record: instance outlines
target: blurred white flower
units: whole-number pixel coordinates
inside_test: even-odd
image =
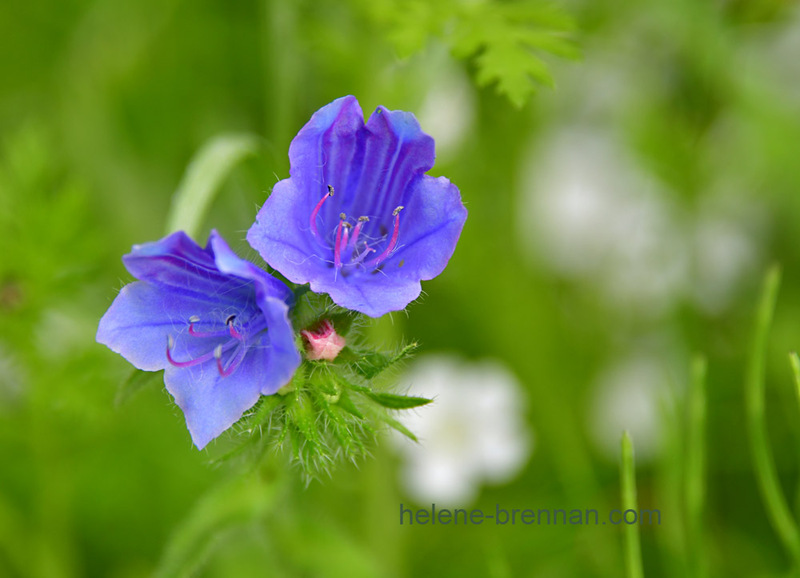
[[[403,484],[410,497],[419,503],[431,502],[444,505],[464,505],[476,497],[483,482],[502,484],[511,480],[526,462],[532,449],[532,436],[525,423],[523,413],[525,399],[519,383],[505,367],[494,361],[470,362],[451,356],[427,356],[416,362],[401,382],[408,386],[408,394],[433,398],[435,403],[400,415],[399,419],[419,438],[418,444],[398,434],[393,439],[404,460],[401,476]]]
[[[675,225],[674,211],[654,182],[639,170],[610,135],[590,128],[563,129],[548,141],[548,148],[527,163],[518,228],[525,245],[534,258],[543,257],[551,267],[570,276],[591,279],[611,301],[656,312],[670,305],[675,295],[680,293],[687,276],[688,263],[685,237]]]
[[[758,266],[760,233],[763,210],[740,195],[712,193],[706,196],[693,215],[686,215],[655,181],[640,169],[610,131],[586,126],[562,129],[546,139],[546,149],[533,152],[525,170],[517,226],[523,245],[533,260],[541,260],[563,275],[590,283],[609,303],[643,315],[656,315],[670,309],[681,299],[689,299],[709,313],[720,313],[728,304],[741,283]]]
[[[785,16],[774,23],[757,27],[748,35],[747,42],[740,43],[738,56],[740,71],[745,77],[760,80],[759,84],[765,88],[774,90],[782,99],[796,107],[800,96],[800,69],[797,65],[797,56],[800,52],[800,6],[795,5],[786,12]]]
[[[646,356],[635,356],[616,363],[602,372],[593,387],[589,419],[590,433],[598,449],[610,459],[618,459],[622,432],[628,430],[633,440],[638,461],[646,462],[656,457],[662,447],[664,404],[669,400],[669,378],[662,363]]]
[[[694,227],[694,279],[692,296],[696,304],[708,313],[717,314],[724,310],[747,279],[755,277],[761,257],[760,240],[764,235],[766,216],[761,208],[740,195],[720,192],[704,199],[697,212]]]

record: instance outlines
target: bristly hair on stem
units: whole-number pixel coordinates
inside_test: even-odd
[[[264,397],[212,449],[212,463],[218,464],[235,460],[248,467],[256,467],[268,453],[285,455],[292,465],[298,468],[306,483],[321,476],[329,476],[340,462],[358,463],[370,455],[370,449],[380,429],[393,428],[416,441],[415,436],[394,417],[395,412],[428,404],[430,399],[399,394],[386,389],[382,377],[411,356],[419,345],[412,343],[389,352],[381,352],[360,347],[356,344],[346,347],[333,362],[304,361],[291,381],[276,394]],[[310,308],[316,314],[329,315],[334,309],[325,306]],[[305,322],[313,323],[319,318],[307,311]],[[353,339],[352,326],[359,322],[352,318],[347,337]]]

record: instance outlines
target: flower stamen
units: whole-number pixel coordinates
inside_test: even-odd
[[[174,366],[184,368],[194,366],[205,362],[211,359],[215,355],[214,351],[208,353],[194,359],[187,361],[177,361],[172,358],[171,351],[175,345],[174,339],[169,335],[166,350],[166,356],[169,363]]]
[[[394,226],[391,238],[385,250],[368,264],[368,266],[372,267],[376,266],[386,259],[395,248],[396,247],[399,234],[399,213],[405,208],[402,206],[398,206],[393,210],[394,222]]]
[[[334,265],[338,270],[341,266],[341,250],[347,243],[347,239],[349,235],[349,225],[346,221],[346,217],[345,213],[340,213],[340,221],[337,229],[334,250]],[[343,229],[345,230],[343,235]],[[342,242],[343,238],[345,242]]]
[[[355,226],[349,243],[345,251],[347,253],[353,254],[357,250],[357,244],[360,233],[365,223],[369,221],[369,217],[365,216],[360,216]]]
[[[323,242],[321,238],[318,231],[316,221],[318,214],[326,200],[334,195],[334,187],[331,185],[327,185],[328,191],[317,204],[311,214],[310,219],[310,226],[312,233],[319,242]]]
[[[222,360],[223,346],[219,344],[213,351],[212,353],[216,360],[218,372],[222,378],[227,377],[235,371],[244,359],[246,351],[246,347],[240,346],[236,351],[233,357],[229,360],[227,368],[223,368]]]
[[[230,315],[226,320],[226,324],[229,330],[230,336],[240,341],[244,341],[244,335],[240,333],[235,329],[234,324],[235,315]]]
[[[197,316],[193,316],[189,318],[189,327],[188,332],[191,336],[201,338],[207,338],[224,337],[228,335],[228,329],[207,332],[203,331],[198,331],[194,329],[194,324],[199,323],[201,319]]]

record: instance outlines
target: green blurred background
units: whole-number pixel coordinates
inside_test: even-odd
[[[744,385],[759,288],[769,264],[780,263],[784,274],[767,356],[766,424],[781,486],[795,514],[800,506],[800,413],[786,354],[800,343],[800,18],[796,4],[781,0],[598,2],[575,0],[548,14],[535,2],[426,2],[394,0],[239,1],[67,0],[60,2],[5,0],[0,7],[0,576],[189,576],[623,576],[622,528],[606,526],[399,526],[398,504],[413,504],[398,475],[404,463],[385,440],[373,447],[373,457],[307,486],[293,470],[272,485],[249,485],[192,447],[181,414],[161,385],[152,385],[120,403],[115,398],[131,367],[93,340],[97,322],[128,276],[119,259],[132,245],[163,237],[172,196],[195,152],[219,135],[252,135],[257,150],[227,175],[206,219],[201,240],[213,225],[245,256],[254,257],[243,236],[274,183],[288,176],[287,146],[315,109],[344,94],[356,94],[367,114],[378,105],[413,111],[438,143],[435,173],[456,182],[471,213],[454,257],[442,276],[424,285],[425,296],[404,314],[376,322],[366,333],[377,344],[419,339],[423,356],[445,352],[466,363],[491,358],[519,380],[535,448],[518,475],[504,484],[486,484],[469,508],[619,508],[618,439],[627,427],[637,447],[639,505],[662,511],[662,525],[641,528],[645,576],[788,576],[793,562],[769,521],[757,484],[746,435]],[[531,42],[541,61],[493,49],[523,30],[569,29],[563,13],[573,18],[580,60],[561,59]],[[688,416],[691,359],[700,353],[708,359],[707,419],[698,435]],[[686,464],[701,449],[707,456],[704,505],[697,525],[687,513]],[[530,93],[526,72],[546,81],[543,61],[556,85]],[[574,57],[559,44],[551,52]]]

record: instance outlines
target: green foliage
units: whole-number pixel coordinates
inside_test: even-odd
[[[298,466],[308,481],[322,474],[330,475],[337,463],[343,460],[355,463],[367,456],[373,439],[382,426],[388,426],[415,440],[414,435],[391,415],[391,411],[406,410],[428,404],[430,399],[382,391],[377,380],[378,375],[396,366],[409,357],[418,345],[413,343],[391,354],[377,352],[355,353],[356,348],[345,348],[334,362],[305,360],[290,382],[276,394],[262,397],[258,404],[215,446],[213,462],[220,463],[235,457],[249,468],[267,456],[285,454],[294,465]],[[357,339],[354,333],[349,332],[349,339]],[[309,326],[317,324],[317,318]]]
[[[0,270],[0,319],[37,319],[47,307],[66,302],[79,290],[80,284],[97,264],[100,250],[97,231],[92,222],[87,190],[76,178],[66,172],[52,150],[51,137],[44,127],[31,123],[5,136],[0,144]],[[5,328],[0,338],[19,343],[28,341],[32,336],[30,330],[18,335],[19,324],[4,323]]]
[[[232,169],[244,158],[254,155],[257,150],[258,139],[251,135],[227,135],[216,137],[207,142],[190,163],[173,199],[173,203],[167,228],[168,233],[181,230],[197,240],[198,233],[208,210],[215,195]]]
[[[389,409],[409,409],[429,404],[434,400],[426,398],[387,393],[375,392],[367,388],[358,388],[359,392],[364,394],[373,401],[382,406]]]
[[[631,510],[639,512],[638,506],[635,463],[633,442],[629,433],[624,431],[621,441],[621,457],[620,468],[621,490],[621,503],[623,511]],[[623,530],[624,534],[623,541],[625,564],[625,578],[644,578],[639,530],[636,525],[626,525]]]
[[[450,41],[454,54],[462,58],[474,56],[477,73],[476,81],[481,87],[496,83],[497,92],[506,96],[515,106],[520,107],[529,99],[537,83],[553,87],[554,80],[541,53],[547,53],[566,58],[578,58],[580,54],[572,38],[575,28],[570,18],[554,6],[537,2],[521,2],[517,3],[476,3],[465,8],[463,19],[455,28]]]
[[[231,527],[260,519],[270,510],[278,489],[275,484],[271,484],[262,471],[245,475],[236,475],[224,480],[198,501],[191,513],[175,530],[173,537],[168,543],[154,576],[158,578],[166,578],[178,576],[192,576],[205,564],[219,540],[219,535]]]
[[[423,49],[430,36],[440,36],[458,59],[470,59],[475,66],[477,85],[482,86],[495,85],[498,92],[506,97],[517,107],[523,106],[534,92],[537,84],[553,87],[554,80],[544,56],[548,54],[559,57],[573,59],[579,58],[580,54],[574,39],[576,28],[571,18],[554,4],[535,0],[466,2],[459,0],[445,0],[441,2],[428,2],[424,0],[385,0],[378,2],[369,2],[367,7],[372,17],[386,27],[388,37],[401,57],[407,57]]]
[[[351,349],[349,363],[357,374],[366,379],[372,379],[376,377],[385,370],[400,362],[404,361],[413,356],[419,347],[419,343],[411,343],[400,348],[398,352],[392,355],[374,351],[354,352]]]
[[[745,384],[747,419],[747,426],[754,468],[763,500],[772,524],[793,562],[796,568],[800,568],[800,533],[779,483],[778,476],[767,434],[765,416],[765,392],[766,386],[765,369],[766,365],[765,360],[768,338],[779,290],[781,274],[778,266],[773,266],[766,275],[757,313],[752,347]]]

